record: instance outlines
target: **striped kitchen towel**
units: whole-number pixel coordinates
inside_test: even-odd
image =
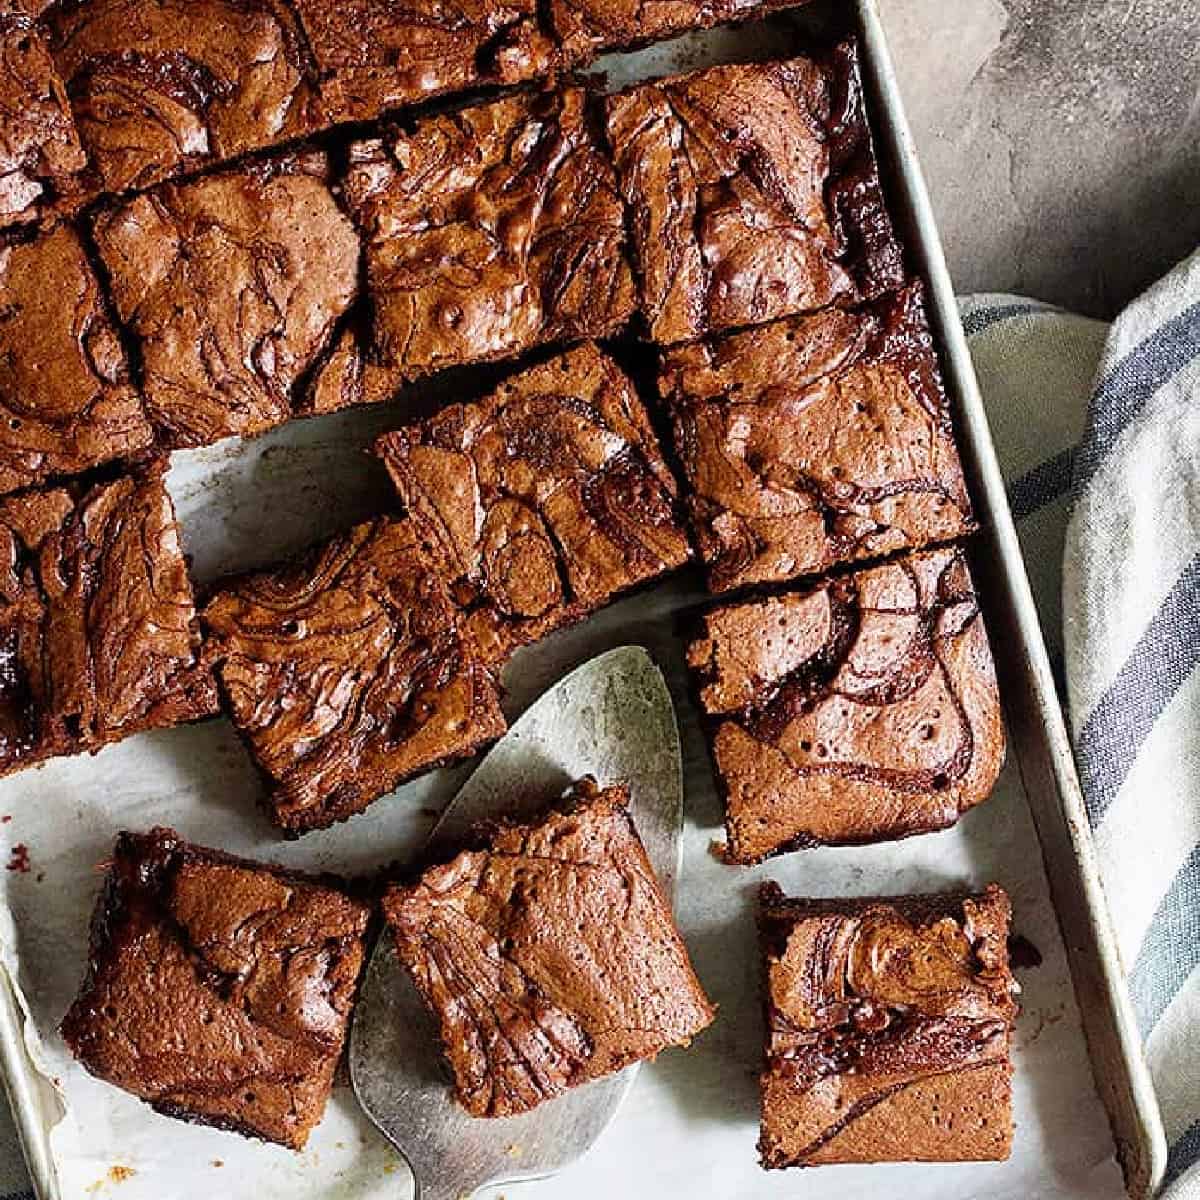
[[[964,301],[964,317],[1052,654],[1059,666],[1079,768],[1118,940],[1171,1146],[1167,1194],[1171,1200],[1200,1200],[1200,589],[1200,257],[1199,252],[1127,309],[1111,328],[1013,297],[983,296]]]

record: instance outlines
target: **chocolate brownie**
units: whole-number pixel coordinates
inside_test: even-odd
[[[365,237],[368,282],[374,311],[373,346],[379,361],[411,378],[450,365],[510,357],[541,342],[607,336],[624,325],[634,306],[633,286],[625,254],[624,216],[611,169],[588,123],[584,90],[571,88],[533,95],[519,94],[419,121],[412,132],[390,125],[381,138],[355,143],[343,189]]]
[[[766,970],[766,1065],[761,1079],[762,1123],[759,1147],[764,1168],[849,1163],[1006,1160],[1012,1140],[1010,1041],[1017,1008],[1007,946],[1011,909],[1007,894],[993,883],[980,895],[958,894],[863,900],[788,900],[774,883],[760,889],[758,923]]]
[[[318,546],[291,564],[231,580],[216,593],[202,613],[226,709],[270,786],[268,805],[273,821],[294,836],[344,820],[413,775],[464,756],[503,733],[505,727],[493,681],[463,641],[458,614],[410,522],[380,518]]]
[[[95,276],[76,232],[70,226],[60,225],[39,238],[0,237],[0,493],[37,485],[52,477],[77,474],[111,460],[136,458],[152,444],[153,436],[136,389],[131,386],[127,361]]]
[[[548,0],[552,24],[567,60],[577,61],[605,49],[630,47],[691,30],[708,28],[719,23],[748,19],[775,10],[802,6],[808,0]]]
[[[437,1020],[459,1101],[475,1117],[502,1117],[524,1112],[572,1087],[614,1072],[672,1046],[684,1045],[710,1024],[716,1012],[703,993],[627,808],[627,788],[601,789],[585,779],[565,802],[537,824],[501,823],[484,844],[426,872],[414,886],[389,888],[383,907],[400,957]]]
[[[69,489],[27,492],[0,500],[0,775],[53,756],[97,750],[130,734],[198,719],[216,712],[215,688],[202,656],[193,600],[171,502],[157,468],[139,476],[127,476],[80,493]]]
[[[634,256],[638,268],[642,313],[654,341],[665,344],[688,341],[722,329],[766,322],[786,315],[875,298],[904,284],[903,258],[884,201],[861,94],[855,44],[850,41],[825,58],[723,66],[636,86],[608,99],[608,123],[621,189],[631,210]]]
[[[63,86],[42,37],[34,24],[34,14],[22,0],[0,0],[0,228],[39,219],[50,206],[75,190],[74,176],[87,166]]]
[[[537,0],[459,0],[451,5],[438,0],[412,0],[400,6],[392,0],[293,0],[320,72],[322,97],[329,115],[338,120],[370,120],[386,110],[437,95],[483,85],[519,83],[546,73],[552,65],[555,47],[538,22]]]
[[[258,434],[290,418],[294,387],[314,362],[356,293],[359,245],[351,223],[339,209],[330,190],[326,156],[312,151],[250,163],[184,183],[169,183],[101,213],[95,221],[95,239],[110,276],[115,304],[139,346],[143,390],[149,415],[166,447],[202,446],[229,435]]]
[[[835,565],[950,540],[975,529],[949,411],[924,310],[922,285],[913,282],[904,291],[857,311],[832,308],[665,352],[660,383],[672,411],[677,453],[689,486],[689,510],[714,592],[822,572]]]
[[[942,829],[989,796],[1004,760],[1005,739],[993,664],[978,604],[962,549],[948,548],[920,553],[819,583],[813,589],[723,606],[706,615],[704,633],[687,650],[709,725],[716,771],[726,801],[729,860],[746,864],[800,846],[882,841]]]
[[[593,344],[589,343],[508,379],[492,396],[475,403],[452,405],[421,425],[384,435],[376,446],[419,533],[446,563],[456,596],[468,611],[472,637],[487,662],[499,663],[516,647],[597,609],[618,594],[685,564],[691,551],[675,514],[675,484],[663,461],[645,411],[630,380]]]
[[[46,14],[51,52],[68,91],[80,135],[106,193],[146,187],[167,177],[303,135],[325,123],[316,94],[315,69],[305,50],[303,37],[284,0],[63,0]]]
[[[370,906],[350,897],[332,883],[190,845],[171,829],[158,828],[147,834],[122,833],[118,838],[93,918],[88,970],[79,995],[62,1023],[62,1034],[74,1056],[94,1075],[142,1099],[166,1115],[301,1149],[323,1114],[344,1043],[363,961]]]

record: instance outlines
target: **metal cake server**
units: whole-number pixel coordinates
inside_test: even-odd
[[[436,1027],[385,933],[379,940],[366,974],[351,1033],[349,1058],[352,1086],[365,1112],[406,1159],[414,1175],[417,1200],[463,1200],[485,1185],[549,1176],[575,1161],[593,1144],[615,1114],[634,1081],[637,1066],[573,1090],[520,1117],[473,1119],[454,1101],[441,1057]],[[446,810],[427,845],[433,856],[452,854],[468,827],[501,813],[521,815],[520,801],[537,812],[581,775],[593,774],[601,784],[628,783],[631,813],[666,896],[673,899],[681,846],[683,791],[680,741],[671,699],[662,675],[643,648],[624,647],[591,659],[541,697],[494,747]]]

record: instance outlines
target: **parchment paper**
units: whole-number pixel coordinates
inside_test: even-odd
[[[1096,1095],[1034,831],[1017,772],[1011,763],[993,799],[947,832],[882,847],[801,852],[752,870],[722,866],[709,851],[720,825],[720,809],[682,667],[681,621],[702,597],[697,575],[686,574],[519,655],[506,674],[512,716],[569,670],[607,648],[644,644],[663,668],[675,700],[683,742],[687,811],[677,912],[701,979],[721,1014],[690,1051],[672,1051],[642,1070],[616,1121],[584,1160],[556,1179],[502,1188],[508,1198],[565,1196],[583,1200],[651,1194],[658,1200],[803,1196],[816,1200],[902,1195],[905,1200],[1029,1200],[1072,1197],[1103,1200],[1124,1195],[1104,1112]],[[7,863],[16,844],[28,846],[29,870],[0,872],[0,959],[33,1019],[26,1031],[29,1055],[55,1091],[42,1090],[43,1134],[65,1200],[224,1200],[369,1200],[410,1195],[407,1170],[359,1112],[347,1089],[339,1089],[303,1155],[169,1120],[75,1067],[55,1031],[84,969],[88,920],[106,855],[118,830],[168,823],[194,841],[299,867],[355,873],[412,855],[470,767],[440,772],[404,788],[346,825],[289,843],[280,840],[256,807],[259,780],[226,720],[134,738],[95,757],[60,760],[0,782],[0,854]],[[1016,929],[1039,947],[1045,962],[1020,976],[1025,992],[1015,1045],[1017,1138],[1008,1164],[837,1168],[767,1175],[756,1164],[758,1070],[762,1036],[752,904],[758,882],[766,877],[804,895],[863,895],[1002,883],[1013,895]],[[384,472],[364,452],[375,434],[406,422],[419,399],[294,425],[253,443],[232,442],[176,456],[169,479],[198,581],[205,583],[230,570],[264,564],[392,503]],[[615,80],[767,49],[760,33],[716,36],[628,58]],[[451,374],[436,384],[441,395],[474,394],[477,386]]]

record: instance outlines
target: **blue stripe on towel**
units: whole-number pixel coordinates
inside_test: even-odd
[[[1098,385],[1091,404],[1088,431],[1076,461],[1075,490],[1076,496],[1091,482],[1112,447],[1158,390],[1200,355],[1200,306],[1198,302],[1159,328],[1127,355]]]
[[[1197,1120],[1186,1132],[1179,1137],[1171,1147],[1163,1186],[1173,1183],[1194,1163],[1200,1159],[1200,1120]]]
[[[1028,302],[992,307],[983,307],[976,309],[965,316],[963,320],[964,329],[968,337],[975,337],[992,326],[1003,322],[1025,316],[1057,311],[1051,307],[1043,304]]]
[[[1071,491],[1076,447],[1071,447],[1057,454],[1013,481],[1008,485],[1008,496],[1014,518],[1019,521]]]
[[[1148,1036],[1179,991],[1200,964],[1200,846],[1196,846],[1176,876],[1158,908],[1129,977],[1134,1006],[1143,1037]]]
[[[1115,798],[1153,725],[1200,662],[1200,554],[1190,562],[1162,604],[1108,691],[1089,715],[1076,739],[1076,750],[1089,816],[1094,827],[1099,824]]]

